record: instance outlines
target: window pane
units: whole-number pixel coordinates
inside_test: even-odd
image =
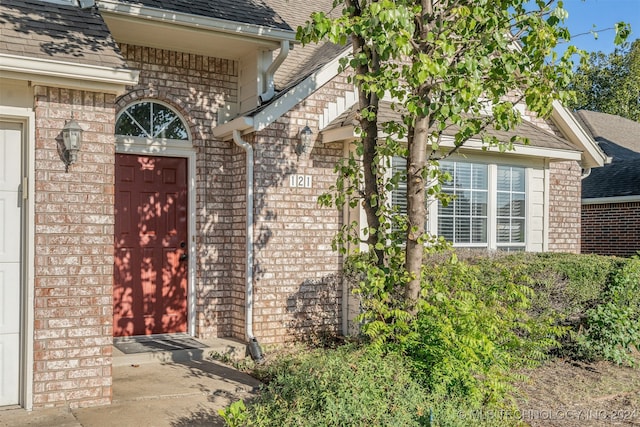
[[[453,218],[448,217],[439,218],[438,225],[438,234],[444,238],[449,241],[453,241],[454,236],[453,229]]]
[[[511,212],[511,216],[516,217],[525,217],[525,194],[516,193],[512,195]]]
[[[509,167],[499,166],[497,173],[497,187],[498,191],[510,191],[511,189],[510,177],[511,175]]]
[[[454,200],[455,208],[455,214],[460,215],[469,216],[471,213],[470,209],[471,205],[471,191],[458,191],[456,194],[456,199]]]
[[[146,137],[146,134],[142,128],[128,115],[125,113],[121,115],[116,124],[115,133],[119,135],[131,136],[142,137]]]
[[[461,162],[442,162],[441,167],[452,175],[453,188],[447,187],[444,191],[455,196],[451,206],[446,207],[439,203],[439,234],[455,244],[481,243],[486,245],[487,241],[488,190],[488,165],[480,164]]]
[[[459,243],[471,243],[471,222],[470,218],[455,218],[455,237],[454,242]]]
[[[181,121],[177,117],[176,120],[171,123],[162,133],[162,138],[182,140],[188,140],[188,134]]]
[[[510,243],[510,219],[497,219],[497,243]]]
[[[149,137],[151,136],[149,132],[150,128],[151,118],[151,104],[148,102],[144,102],[130,106],[121,117],[128,115],[134,121],[138,124],[139,133],[131,136],[140,136]]]
[[[512,191],[517,192],[525,192],[525,172],[524,168],[512,167],[511,170],[511,181]]]
[[[448,204],[445,206],[441,201],[439,204],[438,211],[439,215],[453,216],[454,214],[454,206],[455,200],[450,200]],[[454,192],[450,191],[445,190],[442,192],[448,195],[452,195],[453,193]]]
[[[487,192],[473,192],[472,211],[472,216],[487,216]]]
[[[471,189],[471,164],[463,163],[456,163],[455,176],[455,180],[454,178],[456,188],[467,189]]]
[[[487,241],[487,218],[474,218],[472,221],[472,240],[475,244],[479,242],[483,243]]]
[[[511,242],[525,243],[525,223],[524,219],[512,219],[511,222]]]
[[[487,165],[477,164],[473,164],[473,189],[480,190],[488,190],[488,180]]]
[[[497,215],[503,217],[510,215],[510,194],[508,193],[499,192],[497,195]]]

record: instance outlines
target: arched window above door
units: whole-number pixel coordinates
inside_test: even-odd
[[[166,105],[152,101],[143,101],[128,106],[120,115],[117,120],[115,131],[116,135],[137,137],[155,139],[167,139],[189,141],[189,136],[186,125],[176,112]]]

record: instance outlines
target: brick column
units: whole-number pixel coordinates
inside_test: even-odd
[[[35,90],[36,139],[35,162],[35,294],[34,321],[34,407],[68,406],[79,407],[111,403],[113,242],[114,222],[114,95],[37,86]],[[76,163],[66,173],[60,152],[61,130],[72,114],[84,131],[82,146]]]

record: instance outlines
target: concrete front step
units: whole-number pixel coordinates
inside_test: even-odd
[[[218,359],[222,361],[236,361],[245,358],[247,354],[247,344],[238,340],[227,338],[195,339],[201,344],[198,348],[176,349],[167,350],[154,348],[154,346],[149,346],[149,350],[127,354],[120,350],[115,343],[118,342],[122,343],[125,342],[144,345],[152,340],[162,342],[163,338],[171,339],[173,338],[186,339],[190,341],[195,338],[190,337],[185,334],[147,337],[114,338],[113,355],[113,367],[136,365],[150,363],[165,363],[193,361],[211,360],[211,355],[216,354]]]

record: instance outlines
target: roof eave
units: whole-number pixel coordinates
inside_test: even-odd
[[[263,109],[256,113],[239,116],[226,123],[219,125],[213,129],[213,133],[216,137],[225,139],[231,139],[232,130],[239,130],[244,134],[250,133],[264,129],[271,124],[332,79],[338,74],[340,63],[340,58],[347,54],[346,51],[343,55],[339,55],[323,67],[310,75],[298,84],[279,96]]]
[[[604,197],[586,198],[582,198],[581,202],[583,205],[602,204],[608,204],[638,202],[640,201],[640,195],[631,195],[627,196],[614,196]]]
[[[570,160],[581,161],[581,152],[577,150],[568,150],[556,148],[539,147],[528,145],[514,145],[514,150],[499,152],[494,151],[480,140],[476,139],[469,139],[460,149],[477,152],[480,151],[491,152],[496,154],[513,155],[542,158],[559,161],[566,160]],[[351,125],[339,126],[321,132],[323,143],[328,143],[342,141],[350,141],[355,140],[358,136],[355,132],[355,126]],[[453,138],[444,136],[440,144],[442,148],[455,148]]]
[[[237,35],[241,35],[249,38],[253,38],[278,42],[283,41],[297,42],[295,31],[269,27],[214,18],[201,16],[156,8],[146,6],[121,3],[119,0],[98,0],[96,3],[101,12],[105,12],[120,15],[134,17],[166,23],[198,28],[201,29]]]
[[[233,131],[237,130],[241,132],[241,134],[246,134],[251,133],[255,131],[254,126],[254,121],[252,117],[244,116],[240,116],[232,120],[223,124],[216,126],[212,131],[213,136],[219,139],[224,141],[231,140],[233,136]]]
[[[610,162],[609,158],[600,148],[596,142],[583,128],[569,110],[558,101],[554,101],[551,119],[562,132],[568,140],[581,150],[583,154],[582,159],[582,167],[585,168],[601,167]]]

